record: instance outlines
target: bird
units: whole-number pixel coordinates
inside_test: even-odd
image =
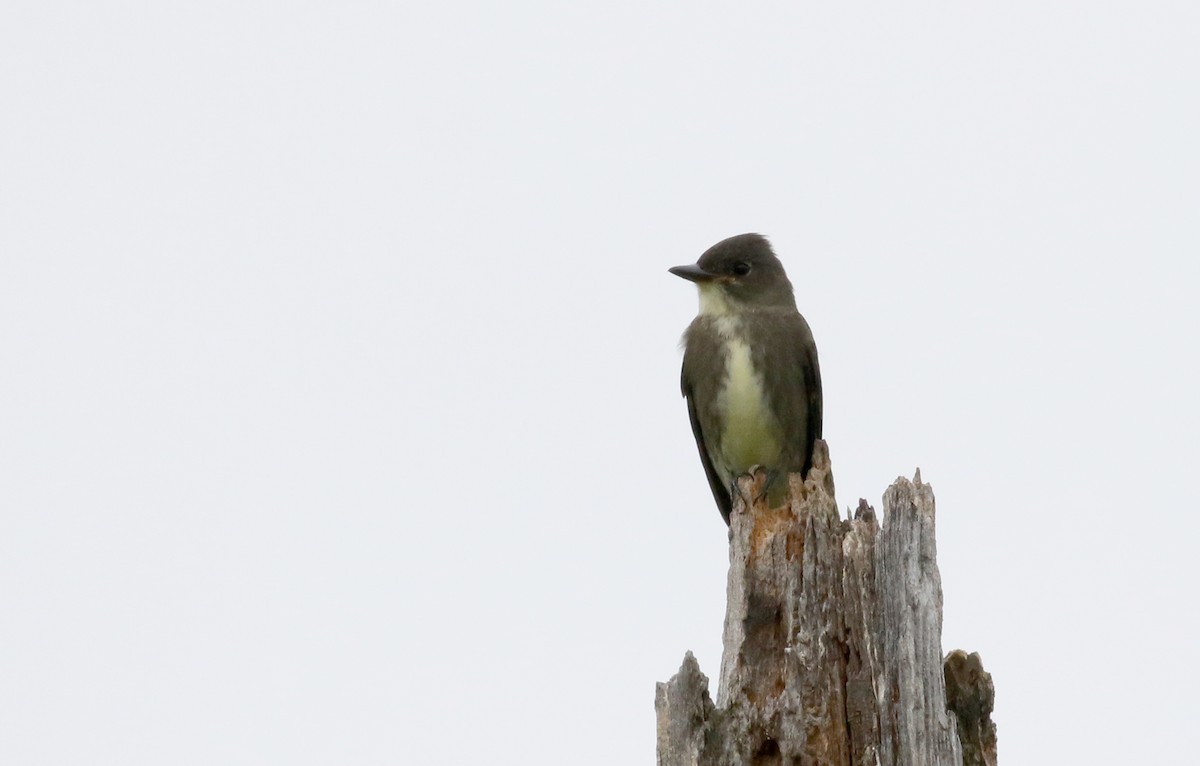
[[[821,379],[816,345],[809,325],[797,309],[793,286],[767,238],[752,232],[723,239],[704,252],[695,264],[672,267],[668,272],[697,284],[700,311],[684,333],[681,385],[698,451],[714,498],[724,521],[729,524],[737,478],[760,468],[767,472],[765,490],[773,507],[786,498],[788,473],[808,474],[816,441],[822,437],[823,408]]]

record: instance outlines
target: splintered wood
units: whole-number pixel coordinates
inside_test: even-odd
[[[948,711],[940,645],[942,596],[936,561],[933,493],[919,478],[897,480],[884,495],[885,524],[881,527],[872,508],[862,500],[852,521],[839,518],[826,444],[819,440],[807,479],[791,476],[789,504],[769,509],[762,474],[742,478],[730,522],[730,564],[719,693],[715,705],[696,660],[688,653],[677,676],[657,686],[658,766],[960,766],[964,761],[954,714]],[[989,762],[995,764],[994,728]],[[971,722],[974,732],[991,724]]]

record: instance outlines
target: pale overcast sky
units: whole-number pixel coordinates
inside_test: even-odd
[[[1192,2],[822,3],[76,3],[8,1],[0,13],[0,465],[0,762],[13,766],[76,764],[653,764],[655,682],[669,678],[689,648],[711,676],[719,669],[727,558],[725,528],[710,498],[678,389],[679,335],[697,310],[694,287],[666,273],[728,235],[754,230],[771,236],[817,339],[826,386],[825,424],[842,507],[919,468],[936,490],[946,649],[978,650],[995,679],[1001,762],[1028,765],[1186,762],[1196,717],[1197,390],[1200,386],[1200,6]]]

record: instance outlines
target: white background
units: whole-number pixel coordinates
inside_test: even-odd
[[[1189,2],[827,3],[63,3],[15,1],[0,11],[0,755],[2,764],[651,764],[654,758],[653,682],[668,679],[690,647],[710,676],[718,670],[726,565],[725,529],[712,503],[678,392],[679,335],[696,310],[694,287],[666,273],[728,235],[757,230],[772,237],[819,343],[826,391],[826,428],[842,507],[919,468],[936,490],[946,647],[980,651],[995,680],[1001,761],[1010,764],[1184,763],[1196,717],[1196,480],[1200,343],[1200,9]]]

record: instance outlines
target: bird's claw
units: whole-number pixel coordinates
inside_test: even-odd
[[[766,468],[760,465],[753,465],[746,472],[734,478],[730,494],[741,498],[746,509],[750,509],[758,502],[769,496],[772,487],[780,475],[779,471]],[[742,478],[748,476],[755,480],[749,484],[753,491],[748,494],[743,491]],[[761,472],[764,478],[760,481],[756,479]]]

